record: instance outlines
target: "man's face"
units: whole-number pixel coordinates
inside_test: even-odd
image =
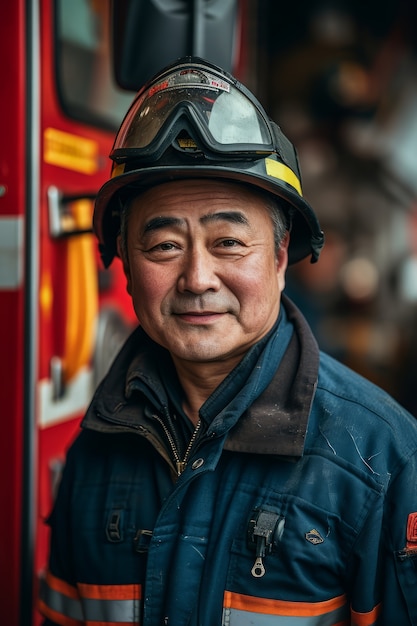
[[[168,350],[177,366],[186,361],[201,363],[220,361],[230,369],[241,359],[248,349],[268,332],[276,321],[287,262],[287,239],[277,255],[275,248],[271,217],[261,197],[234,183],[205,180],[189,180],[169,182],[150,189],[133,200],[128,221],[127,258],[123,258],[128,291],[131,295],[137,316],[145,331],[158,343]]]

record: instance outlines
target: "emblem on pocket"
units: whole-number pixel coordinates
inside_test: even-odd
[[[306,540],[313,544],[313,545],[317,545],[323,543],[324,541],[318,530],[314,529],[313,529],[308,532],[305,535]]]

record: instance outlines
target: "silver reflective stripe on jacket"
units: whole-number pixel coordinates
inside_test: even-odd
[[[141,600],[141,585],[94,585],[79,583],[75,587],[55,577],[49,571],[41,581],[40,594],[40,610],[42,614],[58,624],[84,625],[85,624],[104,623],[109,626],[116,626],[120,624],[140,624]]]

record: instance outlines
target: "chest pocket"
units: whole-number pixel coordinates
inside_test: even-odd
[[[280,496],[276,494],[254,508],[247,521],[246,532],[235,538],[232,544],[226,587],[225,601],[233,604],[238,596],[241,603],[243,598],[257,598],[262,611],[274,613],[281,607],[284,612],[289,609],[285,605],[289,603],[292,612],[296,610],[291,603],[299,604],[300,600],[311,599],[317,606],[323,601],[338,598],[337,603],[323,606],[323,613],[335,610],[341,619],[349,613],[343,593],[346,588],[346,565],[350,548],[356,535],[340,518],[301,499],[291,496]]]

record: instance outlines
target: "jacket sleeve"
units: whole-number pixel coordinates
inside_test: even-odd
[[[51,530],[50,549],[48,568],[40,582],[39,601],[39,611],[46,620],[42,626],[63,626],[69,622],[75,626],[82,626],[86,623],[83,618],[81,603],[74,575],[72,571],[71,514],[71,499],[73,476],[72,468],[73,456],[70,449],[63,473],[56,500],[51,514],[48,521]]]
[[[390,478],[387,490],[377,506],[378,510],[371,510],[363,532],[355,548],[354,585],[352,591],[352,625],[366,624],[370,626],[391,626],[396,623],[405,626],[417,626],[417,453],[414,453],[396,475]]]
[[[416,452],[391,484],[387,494],[384,519],[384,536],[388,548],[386,556],[388,561],[386,567],[386,575],[383,581],[383,615],[382,624],[392,624],[417,625],[417,454]]]

